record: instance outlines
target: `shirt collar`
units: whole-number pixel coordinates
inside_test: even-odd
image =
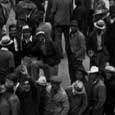
[[[4,47],[2,47],[1,50],[8,51],[8,48]]]

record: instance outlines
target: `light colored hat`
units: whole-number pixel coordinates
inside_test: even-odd
[[[22,28],[23,32],[25,30],[29,30],[30,31],[31,30],[29,26],[28,25],[24,25]]]
[[[4,84],[2,85],[0,85],[0,94],[6,92],[6,88]]]
[[[115,72],[115,68],[112,66],[109,65],[105,67],[105,70],[111,72]]]
[[[73,85],[74,89],[75,90],[79,92],[80,91],[82,91],[84,86],[82,81],[77,80]]]
[[[38,31],[37,33],[36,31],[36,36],[40,35],[42,35],[40,34],[45,35],[45,32],[43,31]]]
[[[94,22],[94,27],[98,29],[103,30],[106,28],[105,22],[103,20],[99,20],[96,22]]]
[[[57,76],[52,76],[50,79],[51,82],[59,83],[60,84],[62,82],[62,78]]]
[[[90,70],[89,72],[88,70],[89,75],[91,73],[98,73],[99,72],[99,68],[96,66],[92,66]]]
[[[6,36],[3,36],[0,42],[0,45],[3,46],[7,46],[13,43],[13,42],[8,35],[4,35]]]
[[[35,82],[41,85],[42,86],[46,86],[47,82],[46,77],[44,76],[40,76],[40,78]]]

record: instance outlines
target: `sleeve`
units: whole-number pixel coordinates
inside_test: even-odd
[[[88,103],[87,96],[86,92],[82,97],[83,97],[83,102],[80,110],[79,115],[82,115],[86,108]]]
[[[54,0],[53,3],[51,10],[50,18],[52,22],[57,9],[57,0]]]
[[[80,50],[75,53],[76,57],[77,57],[82,54],[85,54],[86,50],[86,46],[85,37],[83,36],[81,36],[79,40],[80,42],[80,48],[81,46]]]
[[[9,57],[9,68],[10,72],[13,72],[15,67],[14,57],[15,56],[11,53]]]
[[[104,104],[106,99],[106,90],[104,86],[102,86],[99,88],[98,95],[98,101],[96,106],[95,107],[96,110],[101,109],[99,108],[103,107]]]
[[[69,102],[68,97],[66,93],[66,91],[62,99],[62,105],[63,109],[60,114],[61,115],[67,115],[69,110]]]

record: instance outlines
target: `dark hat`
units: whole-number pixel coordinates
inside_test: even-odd
[[[23,31],[30,31],[31,33],[31,29],[28,25],[24,25],[22,28]]]
[[[71,22],[71,26],[78,26],[78,21],[76,20],[72,20]]]
[[[85,75],[89,74],[85,71],[84,67],[79,67],[78,66],[77,71],[83,72],[82,73]]]
[[[4,84],[3,84],[1,85],[0,86],[0,94],[5,93],[6,92],[6,88]]]

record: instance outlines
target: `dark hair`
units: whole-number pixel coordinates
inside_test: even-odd
[[[10,24],[12,25],[9,25],[9,30],[10,32],[11,28],[16,27],[16,28],[18,27],[14,24]]]

